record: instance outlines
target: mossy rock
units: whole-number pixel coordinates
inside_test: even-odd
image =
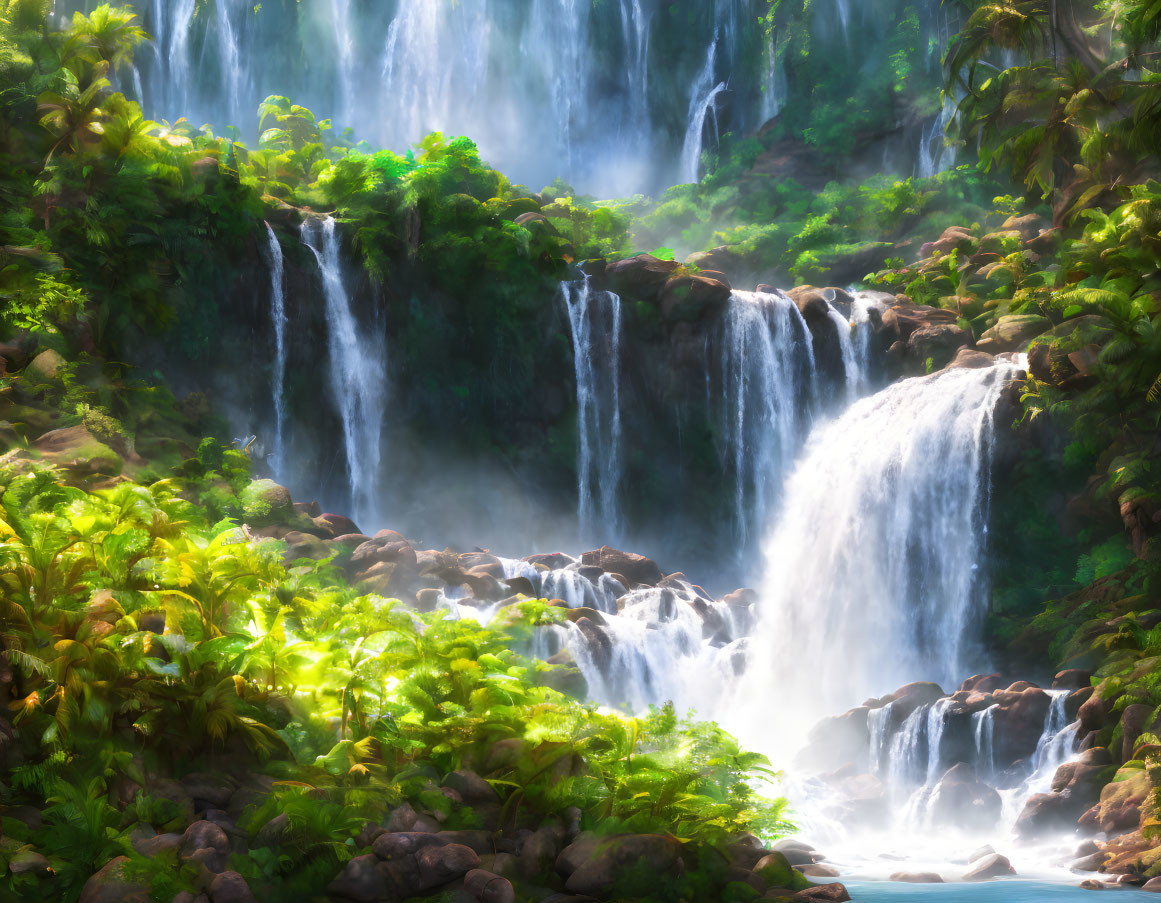
[[[123,469],[123,459],[112,449],[100,441],[81,425],[46,432],[34,444],[35,450],[51,463],[63,469],[72,477],[81,479],[99,476],[114,477],[120,475]]]
[[[800,872],[793,868],[784,854],[780,852],[772,852],[761,859],[753,870],[766,881],[768,887],[786,888],[796,892],[813,886],[809,880]]]
[[[24,372],[25,377],[35,382],[43,382],[57,379],[67,364],[59,353],[52,349],[47,349],[39,354],[29,363]]]
[[[260,526],[282,521],[292,517],[294,513],[290,491],[268,478],[251,481],[240,493],[239,500],[242,506],[242,513],[247,523]]]

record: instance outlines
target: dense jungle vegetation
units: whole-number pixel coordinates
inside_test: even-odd
[[[454,303],[459,330],[405,299],[386,314],[413,360],[445,360],[416,382],[455,411],[471,388],[481,413],[478,443],[517,453],[504,430],[512,410],[549,373],[570,372],[562,350],[524,327],[576,262],[646,253],[685,259],[683,273],[728,269],[798,284],[864,284],[950,311],[976,339],[1006,327],[1029,344],[1030,371],[1013,430],[1028,441],[996,493],[992,646],[1016,666],[1095,666],[1097,691],[1115,713],[1137,704],[1161,712],[1158,525],[1161,503],[1161,6],[1153,0],[1003,0],[955,3],[963,25],[945,49],[922,44],[916,11],[902,3],[874,79],[854,79],[851,59],[812,54],[806,0],[773,0],[754,32],[773,35],[792,89],[782,114],[755,134],[729,135],[702,159],[703,179],[650,198],[590,199],[560,181],[538,191],[512,183],[482,160],[470,138],[429,134],[403,155],[360,143],[358,122],[340,126],[279,95],[262,104],[258,142],[227,138],[229,123],[152,122],[118,88],[147,37],[132,7],[100,6],[58,30],[49,24],[47,0],[0,0],[0,428],[0,725],[0,897],[76,900],[89,877],[119,856],[116,879],[163,903],[205,887],[198,855],[220,856],[266,899],[312,899],[376,838],[366,825],[430,812],[443,831],[580,829],[667,835],[680,841],[685,872],[662,887],[647,873],[624,875],[621,899],[751,900],[760,893],[731,874],[730,845],[748,831],[770,838],[790,829],[782,805],[758,792],[768,764],[713,725],[681,719],[668,707],[638,719],[595,709],[567,671],[532,657],[531,631],[560,614],[539,600],[520,602],[489,627],[416,612],[348,585],[341,559],[287,559],[282,542],[256,540],[243,526],[297,522],[288,498],[274,498],[205,395],[175,398],[159,370],[124,363],[148,345],[204,366],[242,353],[228,336],[227,286],[250,278],[267,227],[293,232],[305,211],[334,214],[369,283],[416,279]],[[935,115],[944,99],[956,109],[946,136],[961,165],[926,179],[877,174],[860,150],[903,119]],[[171,845],[145,856],[141,841],[181,834],[195,818],[194,799],[231,811],[247,852]],[[80,425],[94,441],[57,448],[36,443],[43,434]],[[556,880],[540,861],[513,880],[522,895]],[[1161,741],[1148,730],[1125,769],[1139,772]],[[788,867],[767,866],[770,887],[802,889]],[[552,432],[542,452],[568,459],[572,435]],[[1112,718],[1102,738],[1119,747],[1121,726]],[[506,379],[477,382],[501,358]]]

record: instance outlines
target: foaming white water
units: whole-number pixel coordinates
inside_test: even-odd
[[[622,326],[621,301],[618,295],[593,289],[587,276],[582,282],[562,284],[561,291],[568,310],[572,339],[577,389],[578,425],[578,515],[581,537],[615,542],[622,532],[622,516],[619,503],[619,491],[622,474],[620,383],[620,347]]]
[[[786,688],[803,720],[820,712],[842,711],[876,688],[888,689],[922,678],[954,686],[978,656],[974,633],[986,605],[978,570],[984,543],[994,409],[1007,380],[1017,371],[1013,364],[998,364],[990,369],[949,371],[904,381],[855,404],[840,418],[815,430],[803,457],[787,484],[781,516],[766,545],[767,573],[762,590],[761,621],[736,709],[743,724],[772,688]]]
[[[331,387],[342,423],[344,450],[354,515],[357,520],[373,521],[377,512],[381,437],[386,396],[386,363],[382,342],[376,342],[376,331],[361,327],[355,317],[344,281],[335,221],[328,216],[321,224],[310,219],[301,227],[304,244],[313,252],[318,262],[326,304],[329,367]]]
[[[281,475],[284,461],[285,397],[286,344],[285,337],[287,320],[285,308],[284,263],[282,248],[272,227],[267,222],[268,241],[266,255],[271,277],[271,303],[270,314],[275,340],[275,351],[271,382],[272,400],[275,417],[275,434],[271,459],[271,465],[276,475]]]

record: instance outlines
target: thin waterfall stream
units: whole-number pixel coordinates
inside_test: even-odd
[[[271,296],[270,317],[274,335],[275,344],[271,381],[272,405],[275,417],[274,441],[271,456],[272,468],[275,474],[281,474],[285,463],[284,456],[286,413],[285,392],[287,352],[286,343],[285,267],[282,248],[274,229],[267,223],[268,242],[266,250],[271,280]]]
[[[302,242],[312,251],[318,263],[326,304],[330,381],[342,427],[343,450],[354,515],[369,522],[377,517],[379,501],[379,475],[386,396],[386,360],[382,341],[376,341],[376,331],[360,324],[356,318],[344,279],[340,248],[334,218],[328,217],[321,221],[309,220],[302,227]]]

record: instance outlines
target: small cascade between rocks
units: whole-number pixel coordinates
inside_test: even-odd
[[[620,298],[615,294],[594,289],[588,276],[583,281],[562,283],[561,292],[567,306],[573,346],[577,392],[578,426],[578,517],[581,536],[614,541],[620,536],[623,525],[619,494],[623,465],[621,406],[620,400],[622,315]]]
[[[272,227],[267,223],[268,242],[266,250],[267,263],[270,269],[271,283],[271,296],[270,317],[275,340],[275,354],[272,368],[271,385],[272,405],[275,417],[275,432],[270,461],[273,472],[278,476],[282,474],[284,463],[284,438],[286,414],[285,405],[285,381],[287,356],[286,341],[287,316],[285,308],[284,257],[280,243]]]
[[[331,388],[342,424],[344,452],[353,511],[357,520],[371,522],[376,517],[378,501],[378,479],[381,460],[380,448],[386,398],[386,360],[382,341],[376,341],[376,331],[360,325],[354,314],[344,280],[335,220],[328,216],[324,221],[308,220],[302,227],[303,242],[313,253],[318,262],[326,304],[326,319],[328,330],[328,354]]]

